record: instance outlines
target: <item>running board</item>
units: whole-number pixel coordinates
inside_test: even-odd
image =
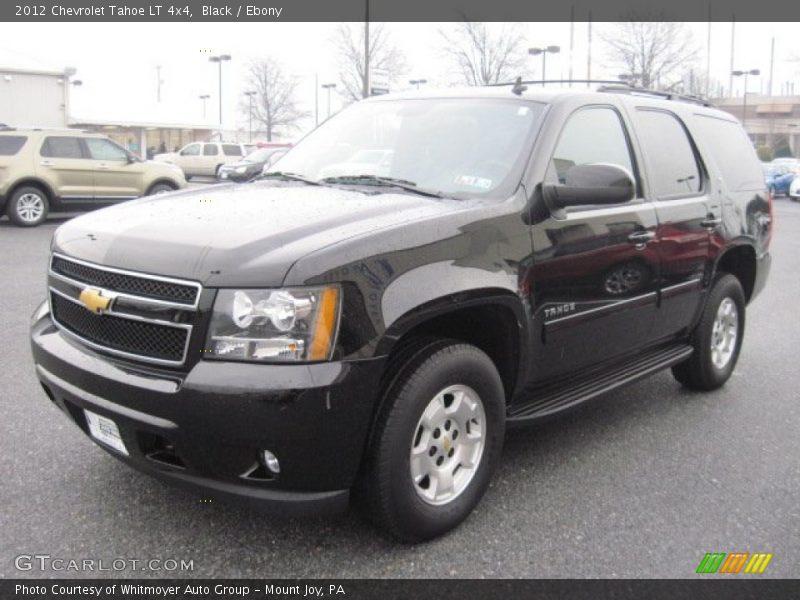
[[[510,424],[546,417],[648,376],[656,372],[682,362],[692,354],[693,350],[692,346],[680,343],[648,351],[605,368],[595,370],[550,383],[526,387],[522,392],[519,399],[509,407],[507,419]]]

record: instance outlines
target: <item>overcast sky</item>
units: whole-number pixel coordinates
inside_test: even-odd
[[[317,73],[320,83],[338,80],[332,41],[337,23],[153,23],[93,23],[89,24],[21,23],[5,26],[0,42],[0,66],[62,70],[67,65],[76,67],[84,86],[74,89],[71,99],[71,117],[216,124],[218,120],[217,65],[208,62],[209,53],[230,53],[234,60],[224,64],[223,117],[225,128],[247,127],[246,117],[241,110],[247,62],[256,57],[275,56],[300,79],[299,96],[305,110],[314,111],[314,78]],[[800,56],[796,23],[736,23],[736,68],[741,69],[761,68],[762,77],[750,79],[750,92],[767,88],[771,37],[776,37],[774,89],[778,94],[782,83],[795,80],[795,91],[800,95],[800,62],[790,60]],[[439,31],[453,26],[439,23],[387,23],[393,41],[405,54],[408,70],[399,91],[410,78],[426,78],[431,86],[449,85],[454,72],[442,52],[442,39]],[[558,44],[562,54],[548,56],[547,78],[567,78],[569,66],[569,23],[520,23],[531,46]],[[711,75],[727,87],[730,58],[731,28],[729,22],[712,24]],[[594,23],[593,77],[615,78],[620,71],[605,54],[598,35],[608,24]],[[574,78],[586,77],[587,23],[575,23]],[[704,72],[707,23],[687,24],[695,36],[700,53],[698,70]],[[530,57],[525,77],[539,78],[540,58]],[[162,65],[162,102],[156,103],[156,65]],[[211,94],[204,122],[200,94]],[[320,90],[320,118],[326,117],[326,95]],[[339,107],[340,99],[334,94],[332,102],[334,111]],[[741,77],[735,83],[735,93],[741,94]],[[33,44],[30,40],[48,40]]]

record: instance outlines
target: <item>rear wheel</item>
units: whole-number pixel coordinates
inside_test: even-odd
[[[364,474],[356,490],[371,520],[398,539],[414,542],[432,538],[453,529],[470,514],[485,492],[500,456],[505,428],[505,406],[502,382],[493,363],[485,353],[471,345],[445,340],[431,343],[417,351],[401,370],[390,388],[378,419],[369,450]]]
[[[745,321],[745,299],[741,284],[735,276],[728,274],[721,274],[716,280],[711,290],[700,321],[692,335],[691,342],[694,347],[694,352],[690,358],[672,369],[674,377],[685,386],[692,389],[707,391],[719,388],[728,380],[736,365],[740,351],[743,338]]]
[[[26,227],[38,226],[46,220],[49,210],[49,201],[47,195],[41,189],[31,186],[24,186],[17,189],[12,195],[8,203],[7,212],[10,220],[16,225]]]

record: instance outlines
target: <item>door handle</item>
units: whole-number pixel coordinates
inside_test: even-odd
[[[701,222],[701,227],[712,230],[718,228],[722,223],[722,218],[713,216],[714,215],[710,215]]]
[[[655,232],[651,231],[638,231],[630,234],[628,237],[629,242],[635,245],[636,249],[644,249],[648,243],[654,240],[656,236]]]
[[[42,160],[40,163],[41,166],[49,167],[53,165],[52,161],[46,160]]]
[[[108,166],[104,164],[101,164],[97,166],[98,171],[99,170],[109,170],[109,166]]]

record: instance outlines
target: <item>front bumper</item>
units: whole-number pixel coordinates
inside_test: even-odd
[[[211,497],[238,500],[279,514],[314,514],[338,512],[347,508],[349,492],[357,474],[371,420],[384,359],[299,365],[264,365],[200,360],[187,374],[145,367],[104,356],[64,337],[53,324],[45,305],[36,312],[31,330],[31,342],[37,375],[50,399],[88,435],[83,408],[114,420],[130,455],[126,457],[99,443],[117,458],[142,471]],[[274,477],[258,465],[259,452],[267,448],[280,460],[280,473]]]

